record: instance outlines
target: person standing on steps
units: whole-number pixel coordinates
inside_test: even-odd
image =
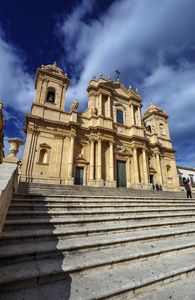
[[[184,177],[183,176],[183,181],[185,188],[187,192],[187,198],[192,198],[190,185],[189,184],[189,179],[187,179]]]

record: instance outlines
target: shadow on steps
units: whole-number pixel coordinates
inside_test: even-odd
[[[21,235],[19,239],[13,237],[11,242],[9,238],[1,247],[1,251],[0,258],[1,256],[0,269],[1,274],[0,285],[0,300],[17,300],[58,299],[68,300],[70,298],[71,284],[72,280],[68,272],[63,270],[62,266],[66,256],[58,248],[59,240],[55,233],[51,238],[52,250],[50,253],[47,248],[43,251],[39,252],[40,238],[37,242],[36,236],[34,236],[34,241],[28,239],[28,231],[34,231],[39,228],[39,224],[30,225],[26,228],[22,228],[22,221],[25,220],[21,218],[21,227],[19,228],[13,226],[6,228],[6,224],[3,232],[10,234],[15,231],[21,230]],[[29,191],[26,185],[26,193],[28,194],[23,197],[28,200],[31,205],[31,210],[34,211],[34,203],[32,195],[28,195]],[[24,244],[27,249],[26,253],[21,255],[20,250]],[[53,232],[56,228],[55,225],[50,222],[50,228]],[[44,211],[48,211],[48,207],[45,205]],[[54,288],[58,282],[58,289]],[[25,209],[25,201],[23,204],[23,209]],[[48,214],[49,218],[51,219],[49,212]]]

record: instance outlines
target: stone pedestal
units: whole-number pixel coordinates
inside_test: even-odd
[[[74,185],[74,178],[67,178],[66,180],[66,184],[69,185]]]
[[[70,120],[73,122],[77,123],[78,111],[77,109],[71,109],[71,115]]]
[[[116,188],[116,181],[106,181],[105,184],[106,187]]]
[[[91,179],[89,179],[87,183],[88,186],[96,186],[96,181]]]
[[[104,180],[100,179],[97,179],[96,182],[96,186],[99,187],[103,187],[104,185]]]

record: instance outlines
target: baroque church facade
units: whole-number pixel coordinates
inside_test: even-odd
[[[142,101],[137,90],[133,91],[131,86],[127,90],[118,79],[112,82],[110,77],[104,80],[102,73],[97,81],[94,75],[87,88],[88,96],[88,108],[82,112],[77,111],[79,104],[78,99],[72,103],[70,112],[64,111],[66,94],[70,81],[65,73],[54,63],[53,65],[43,66],[37,70],[35,82],[36,96],[31,108],[31,113],[25,115],[25,126],[24,130],[27,134],[22,166],[21,181],[69,185],[75,184],[102,187],[128,187],[138,189],[151,189],[151,183],[162,185],[163,190],[180,191],[175,159],[176,150],[172,148],[166,113],[151,102],[149,108],[141,116]]]

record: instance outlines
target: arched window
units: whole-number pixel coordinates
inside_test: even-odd
[[[47,96],[47,101],[51,103],[54,103],[55,101],[55,92],[53,91],[48,91]]]
[[[146,128],[148,132],[149,130],[150,134],[152,132],[151,127],[149,124]]]
[[[160,133],[164,134],[162,133],[164,133],[164,128],[162,127],[164,127],[162,123],[159,125]]]
[[[124,124],[123,117],[123,111],[119,110],[116,111],[117,115],[117,123],[124,125],[122,124]]]
[[[167,167],[167,177],[171,177],[171,166],[169,165],[165,166]]]
[[[40,151],[39,162],[42,163],[47,163],[47,161],[48,151],[45,149],[41,149]]]

